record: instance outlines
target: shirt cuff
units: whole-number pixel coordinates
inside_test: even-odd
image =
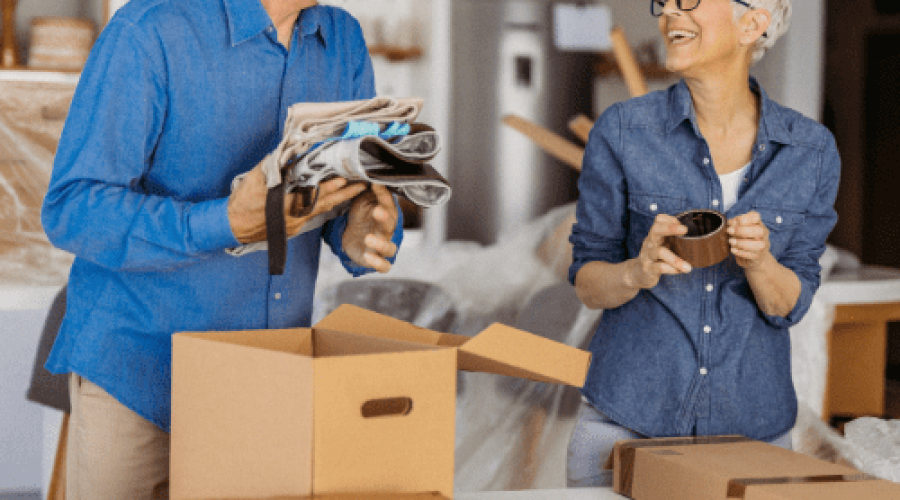
[[[347,224],[349,212],[346,212],[333,220],[333,233],[339,236],[336,243],[331,249],[340,260],[343,266],[353,277],[358,277],[375,271],[371,268],[357,265],[352,260],[345,252],[341,243],[343,234]],[[403,238],[403,218],[402,211],[398,210],[398,220],[391,241],[396,245],[398,252]],[[385,259],[393,265],[396,258],[396,255]]]
[[[211,252],[239,246],[241,243],[237,240],[232,231],[227,210],[228,198],[223,198],[196,203],[192,206],[188,215],[188,225],[193,243],[199,252]]]
[[[772,315],[765,315],[768,322],[774,326],[780,328],[787,328],[796,325],[805,316],[811,305],[814,293],[809,286],[807,286],[801,279],[801,292],[792,310],[788,315],[784,317]]]

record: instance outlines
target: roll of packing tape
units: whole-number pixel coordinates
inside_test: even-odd
[[[676,216],[679,221],[688,228],[688,232],[682,236],[671,236],[667,238],[666,245],[674,253],[695,268],[702,268],[712,266],[726,259],[730,254],[726,226],[728,221],[724,214],[713,210],[698,209],[685,212]]]

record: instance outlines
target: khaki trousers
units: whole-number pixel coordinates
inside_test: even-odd
[[[66,500],[168,500],[169,472],[169,434],[127,408],[101,388],[80,376],[71,374],[69,387],[71,403],[66,472]]]

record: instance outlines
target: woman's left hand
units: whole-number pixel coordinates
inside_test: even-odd
[[[342,241],[344,250],[355,264],[374,269],[379,272],[386,273],[392,268],[391,264],[387,259],[396,255],[397,247],[391,240],[398,220],[398,211],[393,197],[386,187],[372,183],[369,189],[353,199]]]
[[[774,258],[770,252],[769,230],[762,222],[759,213],[752,211],[727,221],[727,231],[729,235],[729,244],[731,253],[735,256],[737,264],[743,268],[749,270],[757,269],[769,260]]]

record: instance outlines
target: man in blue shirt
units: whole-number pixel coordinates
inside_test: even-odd
[[[130,499],[167,497],[170,402],[171,335],[175,332],[300,327],[309,325],[322,239],[352,272],[388,271],[403,234],[394,197],[380,186],[366,187],[336,179],[323,184],[315,211],[303,218],[286,217],[289,236],[298,233],[308,219],[352,198],[350,213],[289,240],[285,274],[270,277],[265,251],[234,258],[225,250],[265,238],[265,182],[258,164],[280,142],[288,108],[295,103],[357,100],[374,97],[373,69],[358,22],[341,9],[317,5],[314,0],[132,0],[117,13],[100,36],[83,71],[59,147],[41,218],[50,241],[77,256],[70,272],[68,310],[46,368],[56,373],[70,373],[72,404],[67,485],[67,499]],[[233,194],[229,189],[235,175],[252,171]]]

